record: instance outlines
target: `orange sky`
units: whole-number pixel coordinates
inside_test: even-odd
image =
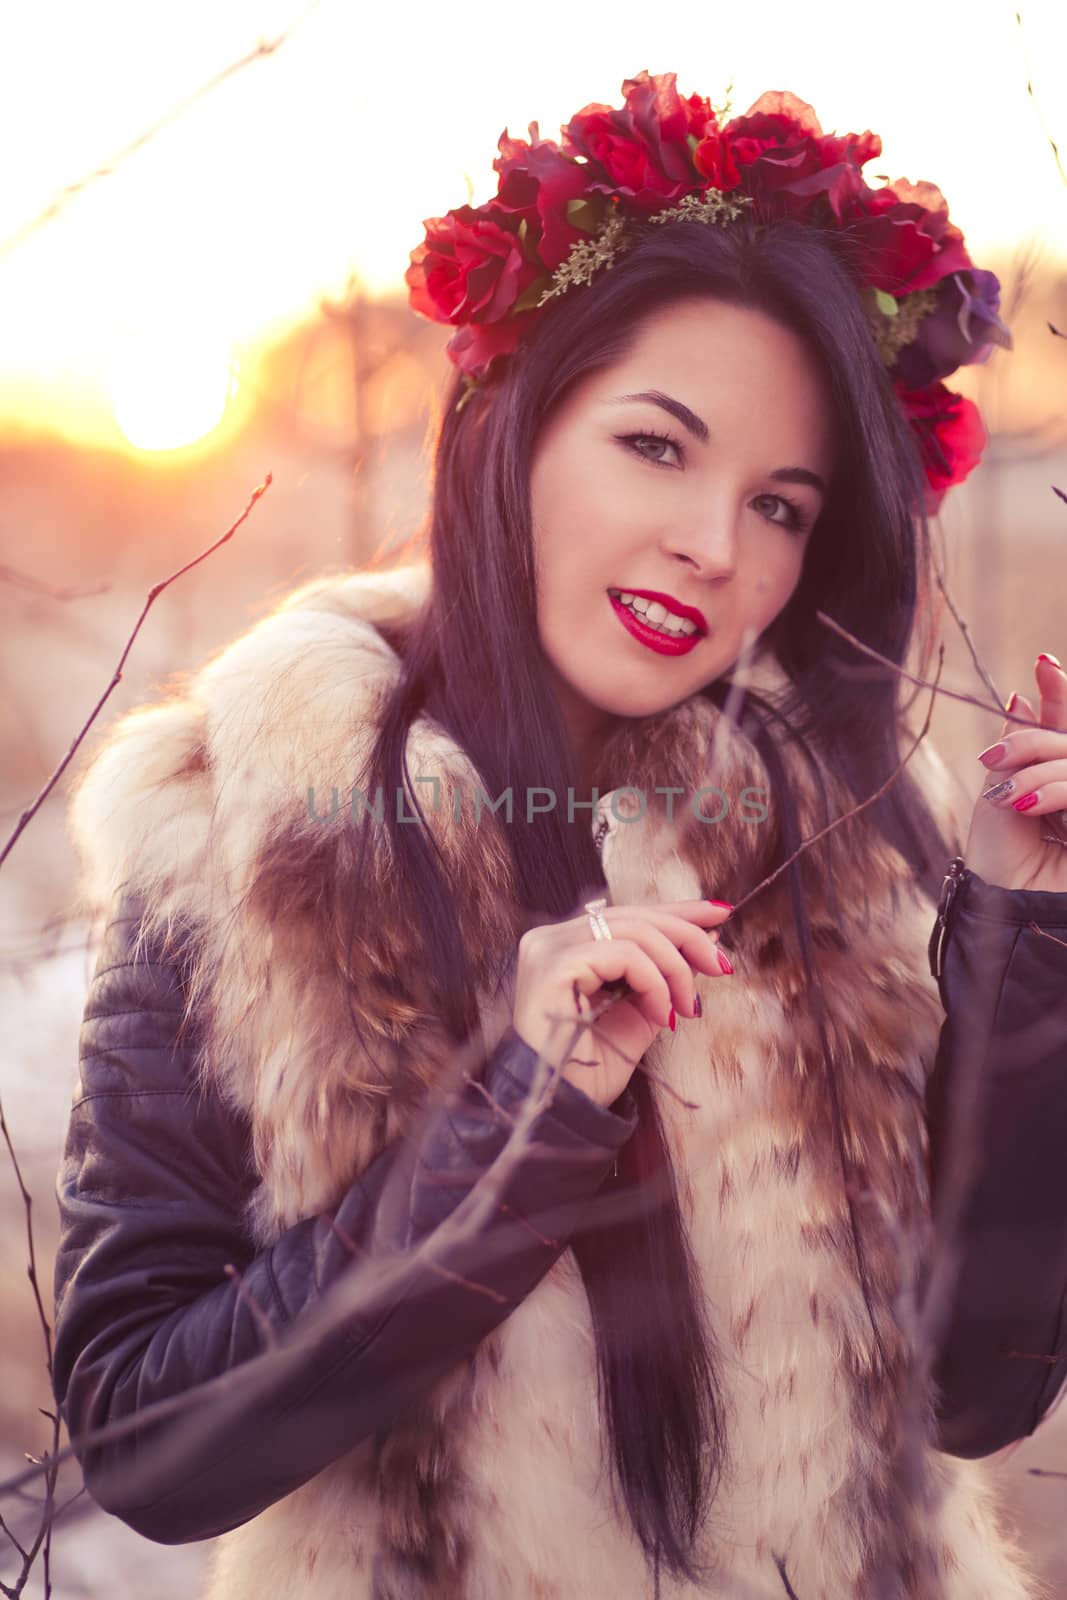
[[[621,79],[639,70],[678,70],[680,88],[722,102],[733,79],[732,109],[743,111],[764,88],[787,88],[813,103],[825,129],[879,132],[885,151],[866,171],[938,182],[978,264],[1004,259],[1021,239],[1034,234],[1049,257],[1067,258],[1067,194],[1026,90],[1027,64],[1009,0],[895,0],[886,8],[813,0],[773,0],[758,7],[686,0],[663,5],[617,0],[609,8],[560,0],[369,6],[358,0],[320,0],[281,49],[232,78],[0,260],[0,420],[46,421],[77,437],[108,442],[118,437],[112,407],[126,405],[125,427],[147,426],[164,393],[186,392],[193,410],[225,402],[228,358],[309,310],[320,292],[338,292],[353,269],[376,291],[398,285],[424,218],[465,201],[470,179],[476,204],[492,193],[495,141],[506,123],[517,134],[534,118],[547,134],[589,100],[618,101]],[[5,151],[0,242],[61,191],[106,160],[205,80],[307,10],[295,0],[217,1],[37,0],[0,20],[0,145]],[[1062,78],[1067,60],[1067,6],[1060,0],[1023,3],[1026,49],[1042,109],[1067,156]]]

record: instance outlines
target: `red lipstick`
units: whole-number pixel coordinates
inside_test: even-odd
[[[697,631],[687,634],[671,635],[650,626],[632,609],[622,604],[617,595],[609,592],[609,598],[620,621],[637,640],[658,653],[675,656],[688,654],[708,631],[707,621],[699,610],[682,604],[670,596],[660,592],[635,589],[627,589],[618,591],[658,602],[671,612],[693,623]]]

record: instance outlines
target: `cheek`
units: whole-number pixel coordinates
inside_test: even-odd
[[[548,592],[558,591],[566,575],[595,565],[598,556],[603,554],[619,524],[618,510],[611,502],[611,485],[587,451],[584,459],[571,459],[559,452],[531,477],[531,503],[534,544],[539,566],[539,580]]]
[[[755,607],[761,615],[761,626],[768,626],[786,605],[797,587],[803,570],[806,542],[797,540],[795,544],[767,552],[756,573],[751,593]]]

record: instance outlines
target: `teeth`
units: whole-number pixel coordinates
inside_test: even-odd
[[[697,627],[693,622],[681,618],[670,612],[659,602],[625,592],[618,592],[619,601],[641,616],[643,621],[655,630],[674,636],[688,636],[697,632]]]

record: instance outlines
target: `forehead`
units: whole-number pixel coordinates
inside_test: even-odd
[[[713,438],[764,446],[771,451],[803,452],[804,459],[796,462],[775,461],[769,465],[802,464],[828,472],[832,430],[832,412],[828,382],[816,355],[798,333],[763,311],[700,296],[659,308],[640,321],[627,353],[594,374],[584,387],[584,400],[599,411],[621,395],[657,390],[681,401],[706,422]]]

